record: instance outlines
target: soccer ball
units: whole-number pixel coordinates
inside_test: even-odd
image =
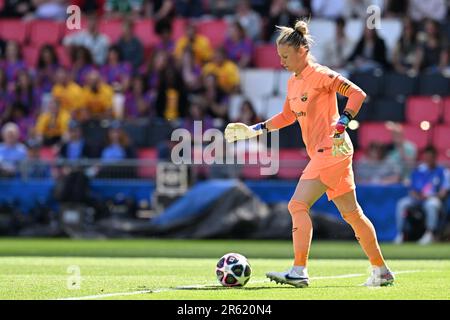
[[[251,274],[251,267],[246,257],[242,255],[235,253],[227,253],[219,260],[216,266],[216,275],[218,280],[222,285],[226,287],[243,286],[249,281]]]

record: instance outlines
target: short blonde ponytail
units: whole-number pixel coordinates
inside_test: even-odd
[[[276,26],[280,33],[276,41],[276,45],[288,45],[293,47],[298,48],[302,46],[308,50],[309,50],[312,44],[313,44],[313,40],[309,32],[308,22],[300,19],[295,22],[294,28],[282,26]]]
[[[308,25],[306,21],[302,20],[298,20],[295,24],[295,25],[294,29],[298,32],[299,32],[304,35],[308,35],[309,33]]]

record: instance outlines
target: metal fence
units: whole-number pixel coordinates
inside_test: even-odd
[[[17,178],[22,180],[35,179],[54,179],[74,169],[81,169],[89,178],[98,179],[157,180],[158,164],[171,162],[160,161],[156,159],[131,159],[107,162],[100,159],[67,160],[56,159],[54,160],[27,160],[18,164],[15,173],[7,175],[0,173],[0,178]],[[261,169],[265,166],[259,163],[255,164],[192,164],[186,165],[188,169],[190,180],[215,179],[213,178],[225,179],[229,178],[236,179],[276,179],[297,180],[308,163],[308,159],[294,160],[284,160],[277,160],[277,172],[270,175],[263,175]],[[368,163],[355,161],[353,165],[356,182],[368,184],[386,184],[407,181],[411,171],[416,167],[417,163],[406,165],[398,163]],[[398,177],[397,182],[394,177]]]
[[[15,177],[23,180],[40,178],[38,179],[54,178],[68,171],[75,169],[82,169],[88,177],[98,179],[123,179],[132,180],[151,179],[156,180],[158,164],[167,162],[151,159],[147,160],[137,159],[131,159],[116,161],[106,162],[100,159],[66,160],[58,159],[56,160],[27,160],[19,163],[15,174],[8,176],[3,176],[3,178],[8,178]],[[268,177],[273,178],[298,178],[307,163],[307,160],[301,160],[297,161],[289,160],[276,160],[279,170],[275,174],[268,176],[261,175],[261,168],[265,166],[259,163],[255,164],[243,163],[245,164],[191,164],[187,165],[191,176],[198,179],[207,178],[234,178],[263,179]]]

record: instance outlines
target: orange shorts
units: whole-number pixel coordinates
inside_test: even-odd
[[[354,180],[354,176],[352,166],[352,154],[344,157],[335,157],[331,158],[328,156],[318,154],[312,158],[304,170],[300,180],[311,179],[315,179],[319,178],[328,188],[326,192],[329,201],[335,198],[353,190],[356,188]]]

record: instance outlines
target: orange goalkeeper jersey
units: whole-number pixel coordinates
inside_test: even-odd
[[[292,75],[288,81],[288,85],[287,96],[282,111],[270,119],[273,127],[279,129],[289,125],[297,120],[301,128],[303,140],[305,144],[308,155],[312,158],[319,152],[329,160],[327,164],[332,165],[339,157],[331,157],[332,138],[334,134],[335,125],[339,119],[336,92],[348,97],[348,100],[346,108],[352,110],[356,114],[359,110],[366,95],[360,88],[336,72],[324,66],[317,64],[310,64],[298,76]],[[346,133],[346,141],[351,146],[351,140]]]

